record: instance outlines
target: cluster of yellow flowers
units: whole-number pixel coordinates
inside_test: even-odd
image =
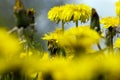
[[[0,77],[1,79],[1,74],[9,72],[13,72],[19,73],[18,76],[23,75],[27,76],[28,80],[35,80],[35,76],[36,77],[38,78],[36,80],[87,80],[119,80],[120,78],[119,76],[120,72],[120,64],[119,59],[120,61],[120,55],[118,54],[111,54],[105,55],[103,50],[103,53],[102,50],[98,51],[99,54],[89,54],[91,49],[92,45],[99,43],[100,37],[100,35],[94,30],[90,29],[90,26],[80,26],[76,27],[73,27],[67,30],[63,31],[63,30],[58,28],[53,32],[48,33],[50,34],[45,34],[43,38],[41,39],[45,40],[49,40],[47,41],[54,39],[60,47],[64,48],[66,52],[68,50],[73,55],[69,55],[63,58],[63,57],[56,56],[52,57],[49,57],[48,53],[43,52],[43,55],[37,54],[36,53],[41,53],[39,50],[39,52],[36,49],[34,54],[30,49],[28,52],[23,52],[20,45],[18,40],[14,37],[13,36],[8,34],[4,29],[0,29]],[[91,8],[87,5],[81,4],[77,5],[73,4],[65,4],[67,5],[60,6],[56,6],[52,8],[51,9],[48,13],[48,18],[52,21],[58,22],[61,21],[66,22],[73,21],[75,22],[79,20],[83,23],[90,19],[89,18],[91,14]],[[118,26],[119,22],[119,18],[117,17],[105,17],[107,18],[102,18],[101,22],[104,26],[103,27],[105,28],[114,27]],[[116,12],[119,17],[120,15],[120,0],[116,4]],[[117,38],[117,39],[114,44],[114,48],[120,48],[120,38]],[[15,6],[20,7],[22,8],[21,2],[17,2]],[[84,53],[88,53],[88,55],[84,55]],[[34,12],[33,8],[30,11]],[[79,54],[83,53],[83,55]],[[15,1],[20,1],[18,0],[17,0]],[[68,54],[68,52],[65,53]]]
[[[61,6],[57,6],[56,8],[56,6],[50,9],[50,11],[48,13],[48,19],[51,19],[49,20],[57,22],[62,21],[66,22],[73,21],[78,21],[79,20],[83,23],[85,23],[88,19],[89,21],[89,18],[91,14],[91,7],[87,5],[83,4],[76,5],[74,4],[68,4]]]
[[[111,80],[116,79],[114,80],[119,80],[120,63],[119,62],[120,59],[119,58],[120,56],[118,55],[114,56],[116,55],[107,55],[107,56],[99,54],[100,55],[94,56],[96,55],[92,56],[86,56],[80,57],[80,59],[78,60],[58,58],[55,57],[54,59],[46,58],[42,57],[44,58],[37,60],[39,59],[33,59],[35,60],[30,59],[29,63],[33,62],[33,65],[27,64],[26,69],[25,67],[25,71],[30,77],[30,73],[35,73],[36,71],[36,76],[38,73],[38,77],[39,79],[37,80],[45,80],[47,77],[47,79],[60,80],[97,80],[102,79],[107,80]],[[28,61],[27,62],[28,64]]]
[[[17,53],[20,53],[16,51],[20,50],[19,49],[19,44],[17,40],[12,36],[8,34],[5,30],[0,30],[0,41],[2,42],[0,45],[0,50],[1,54],[8,53],[8,54],[4,56],[12,55],[13,52],[19,55],[19,57],[14,57],[12,56],[11,59],[1,59],[0,57],[0,73],[2,73],[7,70],[13,71],[15,69],[20,68],[20,69],[22,73],[20,74],[25,74],[27,77],[34,78],[38,75],[38,80],[44,80],[47,78],[55,80],[93,80],[97,80],[101,77],[104,79],[108,80],[113,79],[119,80],[119,74],[118,74],[120,70],[119,67],[120,67],[119,58],[120,57],[118,54],[117,56],[113,55],[109,55],[107,56],[100,54],[99,55],[87,56],[80,57],[79,59],[69,58],[70,57],[62,58],[55,57],[53,58],[49,58],[48,53],[46,54],[42,57],[38,55],[31,55],[34,53],[30,52],[30,55],[26,56],[26,57]],[[72,45],[74,47],[76,47],[72,49],[74,49],[78,47],[84,47],[89,48],[87,47],[93,44],[98,42],[100,37],[99,36],[96,32],[90,29],[89,26],[81,26],[77,28],[74,27],[67,30],[63,33],[64,32],[60,29],[58,29],[52,33],[59,37],[53,37],[59,41],[62,46],[69,47],[70,47],[71,50]],[[43,39],[47,40],[52,39],[48,37]],[[8,66],[5,66],[6,65]],[[107,74],[108,73],[110,74]]]
[[[120,18],[120,0],[118,0],[116,3],[116,12],[117,16],[119,16]]]
[[[103,28],[116,27],[118,26],[119,22],[119,18],[117,17],[104,17],[106,18],[102,18],[100,22],[102,24],[104,24]]]

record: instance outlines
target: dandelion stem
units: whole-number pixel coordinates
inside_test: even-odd
[[[98,49],[101,50],[102,50],[102,49],[99,43],[97,43]]]
[[[76,29],[78,26],[78,19],[76,22]]]
[[[64,21],[62,19],[62,29],[64,32]]]
[[[113,35],[114,37],[113,27],[111,25],[108,29],[107,38],[108,51],[111,55],[114,51],[113,50]]]
[[[111,35],[110,40],[110,52],[113,53],[113,36],[111,31],[110,37]]]
[[[110,50],[109,50],[111,54],[112,52],[113,54],[113,29],[111,25],[109,28],[110,35],[109,33],[110,39],[110,48],[109,46]]]

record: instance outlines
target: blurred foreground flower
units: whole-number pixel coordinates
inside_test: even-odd
[[[37,72],[38,74],[38,78],[41,80],[41,79],[46,80],[46,79],[59,80],[111,80],[116,79],[114,80],[119,80],[120,76],[119,78],[120,65],[119,60],[120,55],[107,55],[107,56],[99,54],[99,55],[88,56],[84,56],[80,58],[78,59],[80,60],[69,60],[61,58],[56,58],[56,57],[52,59],[46,58],[44,58],[39,60],[38,61],[36,57],[36,60],[33,57],[33,61],[32,59],[27,60],[26,58],[28,64],[26,66],[25,71],[29,76],[32,72],[33,73]],[[33,64],[34,65],[29,66],[32,61]],[[36,61],[37,60],[37,63]]]
[[[85,52],[89,47],[90,49],[92,45],[99,42],[100,37],[98,33],[95,31],[91,29],[90,30],[90,26],[81,26],[77,28],[71,28],[65,31],[63,35],[59,36],[57,40],[59,45],[60,45],[65,48],[70,49],[68,50],[78,51],[78,54],[80,50],[83,54],[85,49]]]
[[[0,46],[0,66],[1,64],[0,69],[0,76],[1,74],[5,75],[3,74],[8,73],[12,71],[16,70],[16,68],[18,68],[20,66],[21,62],[19,58],[20,52],[21,47],[20,46],[19,42],[14,36],[10,35],[9,35],[7,31],[3,29],[0,29],[0,43],[1,41]]]
[[[15,55],[20,49],[19,41],[14,37],[8,34],[7,31],[6,31],[2,29],[0,29],[0,43],[1,41],[0,46],[0,57],[8,57],[6,56],[10,57],[11,55]]]

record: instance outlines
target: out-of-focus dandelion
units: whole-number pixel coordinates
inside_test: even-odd
[[[117,25],[120,25],[120,0],[119,0],[115,3],[116,7],[116,14],[119,18],[119,24]]]
[[[50,52],[50,56],[54,56],[57,55],[55,56],[59,55],[57,56],[61,55],[65,56],[65,52],[63,48],[59,46],[61,45],[57,44],[59,43],[57,39],[58,39],[59,36],[63,35],[63,33],[62,29],[56,29],[55,31],[50,33],[51,34],[45,34],[43,38],[41,39],[49,41],[48,42],[47,47],[48,45],[48,51]]]
[[[82,26],[78,28],[71,28],[65,31],[63,35],[59,36],[59,38],[57,39],[59,43],[62,47],[68,48],[70,50],[77,51],[77,54],[79,54],[79,52],[85,53],[83,52],[87,51],[85,50],[91,47],[91,45],[95,44],[93,43],[98,43],[100,38],[99,34],[95,31],[90,29],[90,26],[83,26],[85,27]]]
[[[0,29],[0,43],[1,41],[0,46],[0,57],[10,57],[12,55],[16,54],[18,50],[19,52],[20,48],[19,41],[14,37],[8,34],[7,31],[6,31],[2,29]]]
[[[114,79],[119,80],[119,75],[118,77],[119,73],[120,69],[119,70],[120,65],[119,60],[119,55],[115,56],[116,55],[107,55],[107,56],[99,54],[99,55],[88,56],[84,56],[80,58],[77,60],[69,60],[61,58],[56,58],[56,57],[53,59],[46,58],[42,57],[44,58],[39,60],[33,58],[33,60],[31,59],[26,59],[27,62],[24,62],[27,64],[25,68],[25,70],[27,74],[27,75],[31,75],[29,74],[33,72],[36,73],[34,72],[39,72],[38,74],[39,78],[44,80],[45,79],[62,80],[71,80],[69,79],[76,80],[91,80],[96,79],[94,80],[105,79],[110,80],[116,78]],[[29,66],[31,62],[35,65],[33,65]],[[38,60],[37,61],[37,62],[34,61]]]
[[[116,15],[120,17],[120,0],[119,0],[115,3],[116,7]]]
[[[6,30],[0,29],[0,43],[1,41],[0,46],[0,65],[2,65],[0,68],[0,74],[3,74],[4,76],[4,73],[8,73],[12,71],[13,70],[15,70],[19,65],[20,67],[21,61],[19,59],[20,52],[21,48],[18,40],[13,36],[8,34]]]
[[[54,32],[50,32],[49,34],[45,34],[44,37],[42,37],[43,40],[47,40],[56,39],[54,40],[58,39],[59,35],[62,35],[63,33],[62,29],[61,28],[57,28]]]
[[[119,74],[120,69],[120,65],[119,61],[120,59],[120,55],[116,54],[117,55],[112,54],[112,55],[103,56],[105,57],[102,59],[103,65],[104,70],[105,68],[104,72],[106,73],[106,75],[105,75],[107,80],[114,80],[112,79],[119,80],[120,78],[119,76],[120,72]],[[110,74],[107,74],[108,72]]]

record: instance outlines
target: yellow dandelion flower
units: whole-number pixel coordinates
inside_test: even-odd
[[[118,0],[115,5],[116,5],[116,15],[120,17],[120,0]]]
[[[88,48],[93,44],[98,42],[100,38],[98,34],[98,33],[93,30],[90,29],[88,25],[88,27],[86,26],[82,27],[84,26],[81,26],[77,28],[70,28],[70,29],[65,31],[64,34],[57,39],[60,45],[67,48],[76,50],[77,49],[84,48],[82,49],[87,49]]]
[[[61,15],[62,16],[61,19],[62,20],[66,22],[69,21],[76,21],[80,20],[83,24],[84,23],[88,20],[89,20],[90,14],[91,14],[91,10],[90,6],[83,4],[78,5],[72,4],[67,4],[63,7],[65,7]]]
[[[52,20],[50,21],[59,22],[60,20],[60,15],[63,9],[61,8],[63,7],[54,6],[56,7],[51,8],[49,12],[48,13],[48,19]]]
[[[0,46],[0,55],[6,57],[4,56],[9,56],[17,52],[18,50],[19,52],[20,47],[19,42],[16,38],[8,34],[7,31],[6,31],[2,29],[0,29],[0,43],[1,41]]]
[[[6,73],[6,71],[11,70],[13,70],[16,66],[20,66],[21,61],[20,60],[18,56],[20,55],[20,51],[19,53],[21,46],[20,48],[19,40],[18,40],[13,36],[9,34],[8,33],[6,30],[2,29],[0,29],[0,65],[2,65],[0,68],[0,73]]]
[[[120,48],[120,38],[117,38],[114,44],[114,48]]]
[[[117,17],[105,17],[107,18],[102,18],[100,22],[102,24],[104,24],[103,28],[115,27],[118,26],[119,22],[119,18]]]
[[[53,59],[45,60],[41,60],[41,64],[40,68],[41,68],[43,73],[50,73],[48,74],[51,75],[52,78],[56,80],[59,80],[57,78],[63,77],[66,75],[61,75],[63,74],[61,73],[66,71],[64,70],[68,68],[68,61],[64,60],[66,59],[59,58],[55,58]],[[44,75],[46,74],[42,74]],[[63,80],[63,79],[62,78],[62,80]]]
[[[41,39],[46,40],[47,40],[56,39],[54,40],[58,39],[59,35],[62,35],[63,33],[62,29],[61,28],[57,28],[55,31],[48,34],[44,34],[44,37]]]
[[[105,56],[104,57],[103,61],[102,59],[103,64],[102,64],[105,70],[108,71],[109,71],[110,74],[109,75],[108,77],[107,75],[108,79],[114,80],[113,79],[119,80],[117,79],[120,78],[119,76],[120,66],[119,59],[120,61],[120,55],[115,55],[114,54]]]
[[[63,10],[60,16],[60,19],[64,21],[64,22],[68,22],[72,20],[74,13],[74,11],[73,11],[75,7],[75,5],[73,4],[67,4],[63,6]]]
[[[75,8],[73,10],[74,14],[73,15],[73,21],[78,21],[82,15],[80,14],[83,13],[79,11],[78,6],[79,5],[75,5]]]
[[[59,7],[55,7],[51,8],[51,9],[48,13],[48,18],[52,21],[56,21],[54,22],[58,21],[56,22],[61,21],[67,22],[72,21],[78,21],[79,20],[83,23],[85,23],[88,19],[89,21],[89,19],[91,12],[91,7],[87,5],[83,4],[78,5],[72,4],[67,4]]]
[[[83,23],[84,23],[89,20],[89,19],[91,15],[91,7],[87,5],[83,4],[81,4],[77,6],[78,8],[78,12],[80,16],[79,20]]]

